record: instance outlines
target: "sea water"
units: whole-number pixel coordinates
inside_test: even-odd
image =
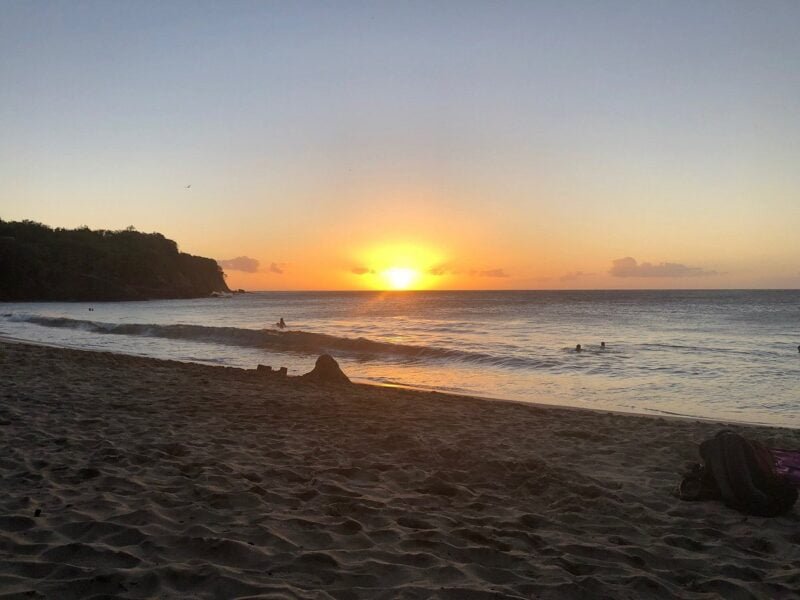
[[[0,335],[73,347],[251,368],[259,364],[288,367],[290,375],[310,371],[318,354],[331,353],[353,380],[507,399],[641,413],[677,415],[800,427],[800,290],[782,291],[679,291],[279,292],[247,293],[228,298],[110,303],[0,303]],[[281,317],[288,323],[285,331],[274,326]]]

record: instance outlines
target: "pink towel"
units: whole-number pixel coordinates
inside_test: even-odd
[[[800,487],[800,451],[796,451],[779,449],[770,449],[775,465],[775,469],[778,474],[784,476],[793,486]]]

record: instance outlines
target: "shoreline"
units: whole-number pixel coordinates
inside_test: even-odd
[[[800,427],[794,427],[756,421],[717,419],[713,417],[706,417],[671,413],[667,411],[658,411],[654,409],[650,412],[640,412],[588,407],[510,398],[505,398],[462,393],[415,386],[411,384],[373,382],[354,376],[353,383],[361,386],[405,390],[426,394],[439,394],[451,397],[464,398],[490,402],[516,403],[544,408],[550,408],[614,414],[624,416],[643,417],[695,421],[725,425],[737,425],[794,430],[800,431]],[[31,341],[10,336],[0,333],[0,343],[12,343],[27,344],[86,352],[118,355],[152,359],[158,361],[174,362],[184,364],[195,364],[212,367],[238,369],[246,372],[255,370],[241,367],[218,365],[195,361],[185,361],[174,359],[163,359],[145,355],[129,354],[107,350],[97,350],[77,348],[43,342]]]
[[[547,409],[571,410],[616,415],[626,417],[635,417],[661,419],[681,421],[695,421],[716,424],[722,426],[734,425],[739,426],[763,427],[792,430],[800,430],[800,427],[794,427],[755,421],[745,421],[717,419],[710,417],[705,417],[672,413],[666,411],[638,412],[580,406],[506,398],[468,394],[416,387],[409,384],[363,382],[355,382],[359,385],[405,390],[422,393],[434,394],[490,402],[510,403]]]
[[[363,385],[326,386],[298,380],[265,378],[251,370],[2,341],[0,351],[0,598],[246,598],[263,597],[339,599],[583,598],[588,597],[638,598],[792,597],[800,584],[799,508],[777,519],[747,517],[716,502],[682,502],[671,495],[687,462],[698,460],[697,445],[722,427],[717,423],[497,401]],[[800,430],[737,424],[730,427],[774,447],[800,448]]]

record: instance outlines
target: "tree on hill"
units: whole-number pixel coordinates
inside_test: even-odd
[[[120,231],[90,230],[87,226],[74,229],[52,228],[34,221],[6,222],[0,219],[0,301],[55,300],[127,300],[204,297],[214,292],[229,291],[222,270],[215,260],[180,252],[176,243],[157,233],[139,233],[132,227]]]

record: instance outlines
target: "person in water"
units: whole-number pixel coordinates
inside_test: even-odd
[[[281,317],[277,325],[278,328],[282,329],[286,328],[286,325],[284,319]]]
[[[601,349],[605,350],[606,348],[606,343],[603,341],[601,341]]]
[[[575,350],[576,352],[580,352],[582,351],[582,347],[581,344],[577,344]]]

